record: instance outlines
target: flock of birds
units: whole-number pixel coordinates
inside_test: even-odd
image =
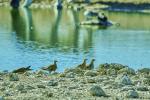
[[[77,66],[76,68],[79,68],[85,70],[89,70],[94,69],[94,63],[95,59],[92,59],[90,63],[90,64],[87,65],[86,63],[87,59],[84,59],[82,63]],[[54,72],[57,70],[57,62],[59,61],[55,60],[54,59],[54,63],[46,67],[41,67],[42,70],[45,70],[49,72],[49,73]],[[30,66],[26,67],[22,67],[17,69],[11,72],[14,73],[18,73],[22,74],[33,69],[30,68],[32,67]]]

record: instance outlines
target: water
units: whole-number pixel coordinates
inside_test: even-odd
[[[20,67],[25,66],[31,65],[34,70],[38,69],[41,67],[51,64],[56,58],[58,61],[58,71],[60,72],[69,67],[73,67],[81,63],[84,58],[88,58],[88,64],[92,58],[96,58],[95,67],[102,63],[119,63],[127,65],[135,69],[143,67],[150,67],[149,57],[150,59],[150,19],[149,21],[150,14],[138,13],[113,12],[109,12],[105,11],[106,15],[108,15],[110,20],[120,23],[120,26],[113,26],[108,28],[88,27],[83,27],[79,26],[79,22],[86,19],[83,15],[83,11],[79,11],[67,10],[59,11],[52,9],[28,9],[12,10],[8,8],[0,8],[0,70],[12,70]]]

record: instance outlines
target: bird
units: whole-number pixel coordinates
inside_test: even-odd
[[[77,68],[85,69],[86,67],[86,63],[87,59],[84,59],[82,64],[78,65]]]
[[[12,71],[12,73],[17,73],[22,74],[33,69],[30,69],[31,66],[27,66],[29,67],[22,67]]]
[[[89,70],[94,69],[94,63],[95,59],[92,59],[89,65],[85,66],[87,67],[85,68]]]
[[[49,71],[50,74],[53,70],[55,72],[57,68],[57,62],[59,61],[55,60],[54,59],[54,64],[52,64],[46,67],[43,67],[40,69],[44,70]]]

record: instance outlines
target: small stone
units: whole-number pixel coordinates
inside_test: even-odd
[[[139,97],[138,93],[134,90],[130,90],[130,92],[129,90],[126,96],[129,98],[139,98]]]
[[[43,85],[37,85],[38,88],[47,88]]]
[[[44,95],[47,97],[52,97],[53,95],[54,94],[48,91],[44,91],[46,92],[43,92],[43,96]]]
[[[86,82],[87,80],[87,83],[96,83],[95,79],[91,79],[87,78]]]
[[[12,81],[19,81],[19,78],[17,74],[16,74],[13,73],[9,75],[9,80]]]
[[[92,86],[89,91],[92,96],[100,96],[98,97],[103,96],[105,97],[106,95],[102,88],[98,86]]]
[[[47,85],[50,86],[58,86],[58,82],[54,80],[50,80]]]

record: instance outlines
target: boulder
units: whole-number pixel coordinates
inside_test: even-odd
[[[96,86],[92,86],[89,91],[92,96],[98,96],[99,97],[104,96],[105,98],[106,95],[102,88],[98,86],[94,85]]]
[[[139,98],[139,94],[134,90],[129,90],[127,93],[126,97],[129,98]]]

